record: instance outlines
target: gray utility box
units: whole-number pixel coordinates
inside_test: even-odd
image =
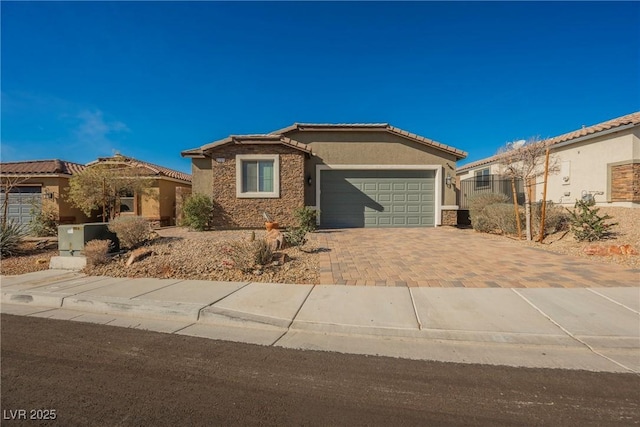
[[[61,256],[83,256],[82,252],[86,243],[92,240],[111,240],[113,243],[111,251],[115,251],[119,250],[119,241],[115,233],[108,230],[108,223],[89,223],[85,224],[65,225],[58,226],[58,245]]]

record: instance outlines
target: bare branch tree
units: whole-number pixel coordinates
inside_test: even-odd
[[[532,137],[520,144],[514,142],[508,143],[498,151],[498,161],[503,169],[502,174],[508,177],[522,180],[525,186],[525,205],[526,237],[528,241],[532,240],[531,223],[531,199],[530,192],[531,186],[535,185],[535,179],[544,174],[544,166],[546,150],[549,145],[548,140],[542,140],[538,137]],[[557,157],[550,157],[549,171],[557,171]]]

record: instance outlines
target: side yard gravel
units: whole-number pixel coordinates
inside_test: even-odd
[[[577,242],[570,231],[556,233],[546,237],[542,243],[522,241],[511,238],[515,245],[524,245],[553,252],[575,256],[595,262],[618,264],[627,267],[640,269],[640,255],[612,255],[606,256],[590,255],[584,254],[584,248],[592,244],[604,246],[630,244],[640,253],[640,209],[635,209],[615,207],[600,207],[599,215],[609,214],[612,218],[606,222],[615,222],[619,224],[613,228],[613,234],[609,239],[593,242]],[[510,239],[504,236],[487,235],[495,239]]]

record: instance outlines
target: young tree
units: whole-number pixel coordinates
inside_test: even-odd
[[[102,210],[103,221],[114,218],[120,211],[120,199],[127,194],[148,195],[152,180],[143,168],[132,165],[126,165],[115,163],[99,163],[88,167],[82,172],[71,177],[69,181],[69,191],[66,197],[68,201],[80,209],[89,217],[94,210]]]
[[[530,187],[535,184],[534,180],[538,177],[544,175],[544,166],[546,151],[549,145],[548,140],[542,140],[538,137],[532,137],[523,142],[516,142],[508,143],[498,151],[498,160],[503,169],[503,175],[508,177],[522,180],[525,186],[525,207],[526,237],[528,241],[532,241],[531,222],[531,206]],[[549,171],[553,171],[557,170],[557,158],[550,156],[549,163]]]

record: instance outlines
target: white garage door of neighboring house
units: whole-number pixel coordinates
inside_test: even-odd
[[[14,222],[27,225],[32,221],[32,214],[34,206],[40,206],[41,202],[41,187],[37,186],[19,186],[12,188],[8,196],[7,219]],[[0,193],[0,207],[4,209],[5,193]],[[4,215],[4,211],[0,211],[0,215]]]
[[[435,170],[322,170],[320,177],[320,227],[329,228],[377,227],[426,227],[435,225]]]

